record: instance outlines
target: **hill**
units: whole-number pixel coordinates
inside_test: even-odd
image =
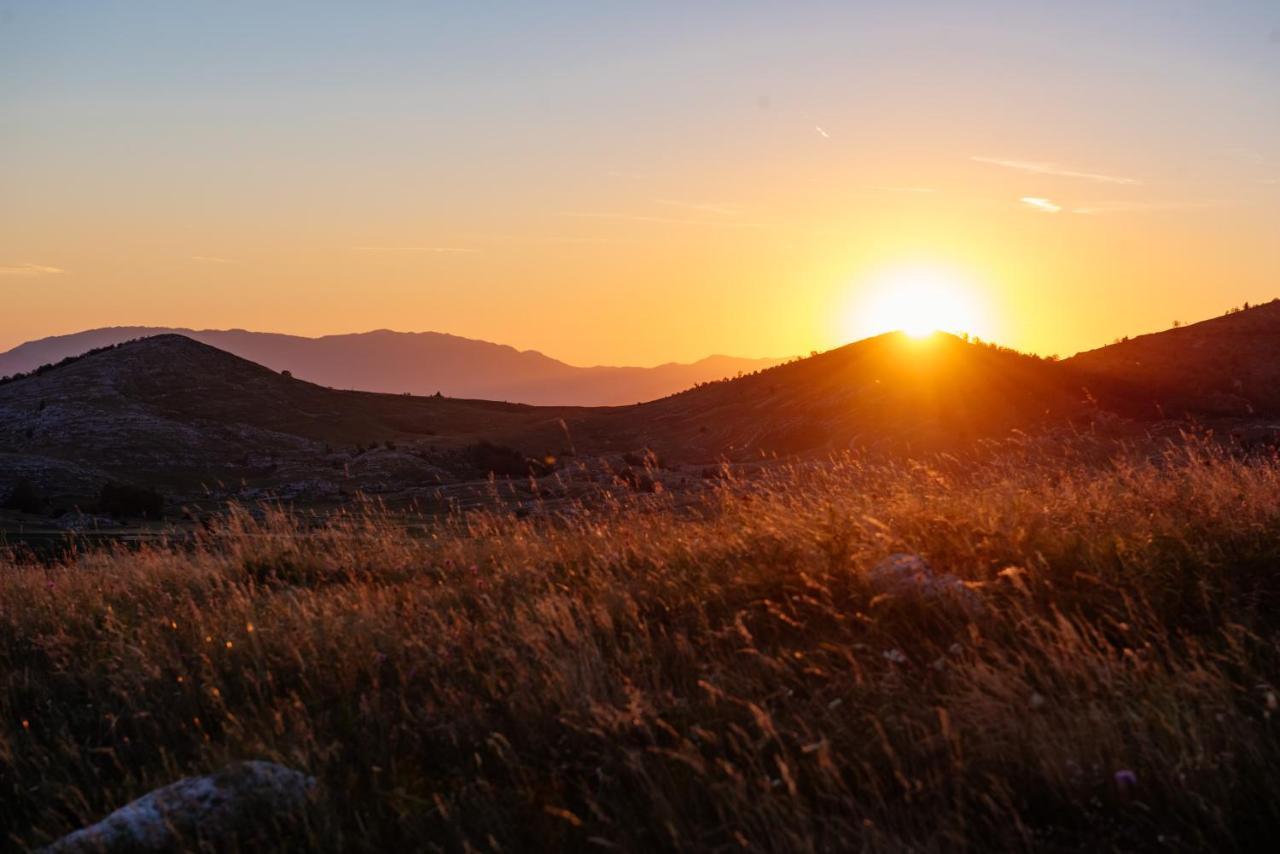
[[[184,337],[165,334],[108,348],[19,380],[0,384],[0,455],[7,455],[6,471],[42,477],[51,491],[79,492],[82,485],[113,477],[172,487],[203,483],[310,478],[334,470],[368,469],[368,477],[439,480],[439,471],[429,462],[484,436],[513,432],[555,440],[559,418],[573,411],[497,402],[339,391],[301,381]],[[417,455],[398,448],[400,444],[423,447]],[[351,453],[378,447],[378,453]]]
[[[361,491],[404,496],[443,484],[482,483],[489,471],[527,481],[529,473],[548,482],[520,486],[530,498],[564,486],[556,470],[576,457],[613,459],[589,479],[610,483],[623,461],[652,450],[674,472],[683,467],[860,449],[896,454],[962,449],[982,440],[1097,423],[1197,416],[1265,427],[1255,416],[1280,412],[1280,302],[1136,339],[1056,362],[940,333],[919,341],[896,332],[644,403],[614,407],[550,407],[445,397],[342,391],[307,382],[182,336],[163,335],[114,346],[0,385],[0,454],[6,476],[0,490],[5,495],[19,479],[32,479],[49,493],[84,497],[112,479],[144,483],[180,496],[214,484],[240,485],[216,494],[244,496],[246,489],[309,498]],[[668,473],[667,484],[687,481]]]
[[[1176,416],[1186,414],[1230,416],[1280,415],[1280,299],[1197,323],[1128,339],[1074,356],[1066,363],[1087,376],[1121,383],[1133,392],[1128,406],[1143,414]]]
[[[162,334],[180,334],[278,371],[289,370],[294,376],[329,387],[399,394],[404,393],[514,401],[546,405],[617,405],[655,399],[701,383],[776,364],[779,360],[711,356],[691,364],[669,363],[654,367],[572,366],[535,351],[521,351],[508,346],[434,332],[404,333],[385,330],[315,338],[240,330],[200,330],[148,327],[111,327],[30,341],[0,355],[0,376],[26,372],[99,347]]]
[[[748,458],[752,456],[847,449],[852,447],[917,450],[959,447],[976,439],[1006,435],[1011,429],[1063,423],[1092,410],[1079,373],[1056,363],[940,333],[923,340],[890,333],[733,380],[709,384],[645,405],[585,417],[588,435],[620,446],[641,445],[681,456]]]

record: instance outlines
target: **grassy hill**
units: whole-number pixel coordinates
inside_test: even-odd
[[[977,439],[1004,436],[1011,430],[1063,424],[1090,411],[1081,377],[1053,362],[940,334],[919,340],[894,332],[725,382],[711,383],[659,401],[602,414],[582,424],[594,436],[611,439],[615,444],[650,446],[672,455],[728,456],[734,458],[854,448],[881,448],[899,451],[965,447]]]
[[[1121,382],[1129,389],[1131,407],[1150,416],[1158,414],[1173,416],[1188,414],[1239,416],[1280,414],[1280,299],[1268,303],[1153,334],[1142,335],[1072,357],[1067,364],[1091,376]]]

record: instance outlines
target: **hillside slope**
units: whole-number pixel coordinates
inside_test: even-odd
[[[165,335],[127,343],[0,385],[0,493],[18,477],[29,477],[77,495],[108,477],[188,489],[194,484],[230,481],[276,486],[285,481],[341,480],[351,490],[482,479],[489,464],[467,460],[479,443],[493,443],[517,454],[508,474],[521,474],[522,459],[613,456],[650,448],[669,464],[698,465],[857,448],[903,453],[961,449],[980,440],[1091,423],[1103,411],[1142,420],[1193,415],[1264,426],[1254,415],[1280,412],[1280,304],[1275,304],[1121,343],[1058,363],[941,334],[919,341],[896,332],[646,403],[615,407],[547,407],[433,396],[421,397],[335,390],[304,382],[182,336]]]
[[[0,376],[25,372],[95,348],[162,334],[179,334],[276,370],[289,370],[294,376],[329,387],[399,394],[404,393],[501,400],[548,405],[604,405],[627,404],[659,398],[701,383],[773,365],[779,361],[713,356],[691,364],[670,363],[652,367],[575,367],[535,351],[521,351],[512,347],[440,333],[401,333],[388,330],[314,338],[239,330],[199,330],[146,327],[112,327],[31,341],[0,355]]]
[[[1280,415],[1280,299],[1268,303],[1189,325],[1137,337],[1074,356],[1065,363],[1092,378],[1122,383],[1135,394],[1128,404],[1139,414],[1178,416],[1184,414],[1229,416]]]
[[[919,341],[898,333],[890,333],[727,382],[714,383],[640,406],[571,419],[570,424],[591,439],[619,446],[642,445],[680,456],[727,456],[733,458],[862,447],[914,450],[951,447],[1044,424],[1059,423],[1085,414],[1091,409],[1079,375],[1060,364],[939,334]]]
[[[44,460],[56,483],[93,480],[92,473],[69,479],[66,466],[92,467],[99,477],[108,475],[151,483],[188,485],[216,480],[253,478],[291,466],[304,473],[348,463],[337,451],[397,443],[422,443],[447,451],[498,431],[544,436],[551,443],[560,429],[558,419],[574,410],[532,407],[521,404],[338,391],[300,381],[182,336],[166,335],[136,341],[91,354],[27,378],[0,384],[0,454],[8,455],[10,471]],[[420,457],[389,449],[382,456],[388,476],[416,477],[428,472]]]

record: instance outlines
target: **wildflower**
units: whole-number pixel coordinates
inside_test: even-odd
[[[903,664],[908,661],[907,657],[899,650],[895,648],[882,653],[882,656],[887,660],[896,664]]]
[[[1030,705],[1033,710],[1037,710],[1043,707],[1046,702],[1045,697],[1037,692],[1031,695],[1029,702]]]
[[[1122,790],[1126,790],[1137,786],[1138,780],[1136,773],[1133,770],[1123,769],[1115,772],[1114,777],[1117,786]]]

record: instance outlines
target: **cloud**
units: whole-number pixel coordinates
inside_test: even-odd
[[[1068,169],[1053,163],[1005,159],[977,156],[969,158],[973,161],[1040,175],[1075,178],[1101,183],[1128,185],[1135,185],[1141,183],[1135,179],[1098,173],[1085,172]]]
[[[478,250],[473,248],[448,246],[372,246],[362,245],[351,247],[354,251],[381,253],[412,253],[435,254],[467,254],[474,253]]]
[[[203,263],[228,264],[239,263],[235,260],[214,256],[206,256],[198,255],[196,256],[191,256],[191,260]]]
[[[6,266],[0,267],[0,275],[19,276],[34,276],[60,274],[65,272],[63,269],[51,266],[28,263],[24,263],[16,266]]]
[[[1025,196],[1020,199],[1022,203],[1042,212],[1049,213],[1057,213],[1061,211],[1062,207],[1045,198]]]
[[[756,229],[766,227],[760,223],[724,219],[712,220],[703,220],[603,212],[580,212],[570,211],[560,213],[561,216],[590,219],[622,220],[626,221],[681,225],[690,225]]]
[[[665,199],[656,199],[657,204],[685,209],[689,210],[726,216],[740,216],[741,210],[728,205],[716,203],[687,202]]]
[[[1117,213],[1140,213],[1170,211],[1186,211],[1218,207],[1231,204],[1231,202],[1208,200],[1204,201],[1130,202],[1107,202],[1073,208],[1072,213],[1088,215],[1097,215]]]
[[[815,129],[820,136],[825,139],[830,139],[830,134],[822,127],[818,125],[815,125]]]

